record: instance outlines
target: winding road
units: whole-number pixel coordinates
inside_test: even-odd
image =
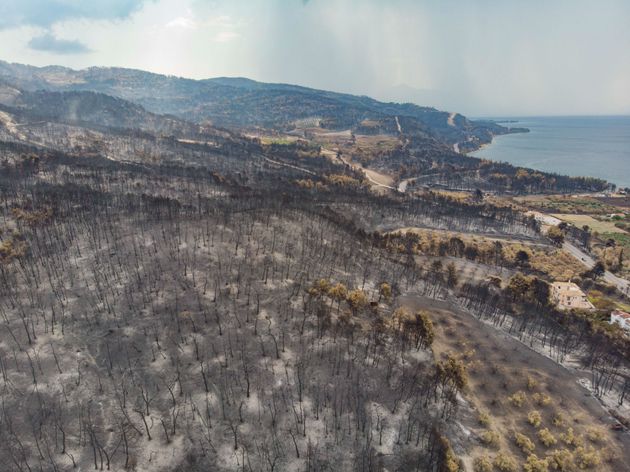
[[[590,269],[595,265],[596,261],[592,256],[572,243],[565,241],[563,244],[563,249],[581,263],[587,268]],[[608,271],[606,271],[602,277],[604,281],[611,285],[614,285],[619,291],[627,296],[630,296],[630,281],[617,276]],[[555,217],[539,212],[527,212],[535,217],[534,218],[545,225],[551,226],[555,226],[561,223],[563,221]]]
[[[563,249],[579,261],[586,267],[589,269],[593,267],[596,262],[594,258],[573,244],[565,241],[563,245]],[[608,271],[606,271],[602,277],[604,281],[611,285],[615,285],[620,292],[626,295],[630,295],[630,281],[626,280],[615,275]]]

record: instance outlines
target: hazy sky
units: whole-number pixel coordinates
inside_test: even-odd
[[[263,81],[284,82],[373,96],[377,98],[409,101],[473,115],[590,114],[630,114],[630,0],[128,0],[0,0],[0,59],[37,65],[58,64],[78,68],[97,65],[130,67],[187,77],[244,76]]]

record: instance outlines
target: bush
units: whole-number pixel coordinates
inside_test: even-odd
[[[515,432],[514,439],[515,443],[524,453],[529,454],[533,452],[535,448],[534,443],[525,435],[521,433]]]
[[[534,453],[528,456],[527,460],[523,466],[523,470],[526,472],[549,472],[549,467],[547,459],[539,459]]]
[[[564,418],[561,413],[557,413],[553,416],[552,420],[552,424],[557,427],[560,427],[564,425]]]
[[[491,461],[489,457],[485,456],[481,456],[474,459],[473,466],[473,472],[492,472],[493,466]]]
[[[508,397],[508,401],[514,406],[519,407],[519,408],[523,406],[526,401],[527,397],[524,391],[519,391]]]
[[[499,453],[494,459],[493,464],[495,468],[501,472],[517,472],[517,467],[516,462],[512,456],[504,453]]]
[[[574,470],[574,456],[572,452],[566,449],[557,449],[547,454],[547,460],[550,468],[553,470],[562,472]]]
[[[594,443],[598,444],[604,442],[605,438],[605,434],[603,430],[600,428],[596,427],[592,427],[587,430],[587,436],[588,440]]]
[[[490,425],[491,422],[490,417],[488,414],[489,413],[481,412],[480,411],[478,418],[478,420],[481,425],[486,427]]]
[[[583,439],[579,436],[574,434],[573,428],[569,427],[566,433],[561,434],[560,436],[562,440],[566,445],[571,446],[578,447],[583,445]]]
[[[580,469],[588,469],[598,465],[602,462],[597,451],[591,446],[587,448],[582,446],[578,446],[575,451],[575,461],[577,465]]]
[[[546,428],[542,428],[538,433],[538,437],[540,441],[545,447],[549,447],[556,444],[557,440],[550,431],[550,430]]]
[[[488,431],[484,431],[481,435],[481,440],[484,444],[484,445],[492,447],[497,447],[499,446],[500,438],[499,434],[497,432],[490,430],[486,430]]]
[[[527,389],[530,390],[530,391],[535,389],[538,385],[538,381],[536,381],[533,377],[529,376],[527,378]]]
[[[550,404],[552,399],[549,395],[540,393],[534,393],[532,397],[533,400],[536,405],[542,406],[546,406]]]
[[[464,470],[463,466],[463,462],[456,456],[448,440],[445,436],[440,435],[439,440],[441,444],[441,455],[440,460],[441,466],[440,470],[447,472],[461,472]]]
[[[533,426],[537,428],[541,425],[542,421],[542,417],[539,411],[535,410],[532,411],[528,413],[528,422]]]

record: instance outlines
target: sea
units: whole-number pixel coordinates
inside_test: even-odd
[[[599,116],[593,117],[508,117],[492,119],[507,127],[528,127],[531,132],[496,136],[492,143],[470,154],[475,157],[504,162],[523,167],[573,176],[588,176],[601,178],[615,184],[620,188],[630,186],[630,116]]]

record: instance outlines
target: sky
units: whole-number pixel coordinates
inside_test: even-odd
[[[222,76],[241,76],[267,82],[281,82],[370,96],[383,100],[408,101],[474,116],[582,115],[630,114],[630,0],[141,0],[0,0],[0,60],[43,66],[54,64],[77,68],[96,66],[127,67],[198,79]]]

